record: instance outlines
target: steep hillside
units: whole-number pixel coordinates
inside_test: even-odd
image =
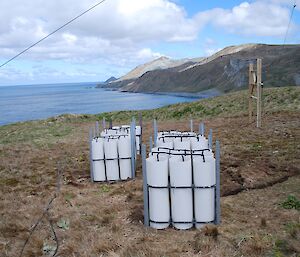
[[[174,60],[164,56],[161,57],[150,62],[138,66],[128,73],[117,80],[115,81],[118,82],[137,78],[149,71],[156,70],[161,70],[176,67],[186,63],[189,63],[188,67],[192,65],[193,62],[189,59],[185,58],[187,59]]]
[[[104,82],[105,83],[110,83],[117,80],[118,79],[113,76],[111,77]]]
[[[243,45],[233,46],[229,46],[215,53],[208,57],[199,59],[198,61],[182,70],[180,71],[184,71],[186,70],[197,66],[202,65],[214,60],[219,57],[227,55],[232,54],[239,52],[243,50],[249,50],[254,48],[258,45],[256,44],[241,44]]]
[[[181,68],[172,68],[161,70],[155,70],[147,72],[138,78],[130,80],[123,80],[121,84],[115,83],[110,83],[124,91],[139,92],[187,92],[194,93],[213,89],[217,90],[221,93],[242,89],[247,87],[248,79],[248,66],[250,62],[255,62],[255,58],[262,58],[263,62],[263,79],[265,87],[277,87],[289,85],[291,86],[300,85],[300,45],[274,45],[251,44],[235,47],[228,47],[213,55],[212,56]]]

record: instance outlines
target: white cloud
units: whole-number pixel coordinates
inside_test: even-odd
[[[37,80],[43,83],[49,83],[49,76],[53,79],[57,79],[57,81],[71,81],[79,77],[90,81],[99,79],[99,74],[88,69],[80,68],[76,68],[72,70],[64,70],[57,68],[53,68],[42,65],[35,65],[29,70],[23,70],[19,68],[14,68],[10,67],[5,69],[0,69],[0,79],[3,84],[12,84],[16,81],[28,81],[25,83],[32,83]]]
[[[189,17],[179,1],[163,0],[108,0],[65,28],[33,48],[20,58],[35,61],[60,60],[74,64],[102,64],[116,67],[116,73],[150,60],[166,54],[154,51],[150,46],[161,42],[183,42],[196,40],[203,27],[209,25],[236,35],[283,37],[290,16],[290,7],[287,0],[257,0],[253,2],[243,2],[230,9],[218,8],[200,12],[193,17]],[[49,1],[39,0],[0,0],[0,58],[4,61],[40,39],[94,4],[94,0],[77,1],[71,0],[53,0]],[[218,45],[212,42],[206,42],[203,50],[206,54],[210,54],[219,49]],[[297,27],[292,22],[290,32],[296,31]]]
[[[145,59],[151,59],[158,58],[162,56],[163,55],[157,52],[153,52],[150,48],[144,48],[140,50],[137,54],[138,58]]]
[[[300,0],[259,0],[262,1],[268,1],[275,4],[281,4],[286,6],[290,8],[292,8],[293,5],[296,4],[296,10],[300,10]]]
[[[197,36],[199,26],[190,19],[182,7],[167,0],[116,0],[105,2],[38,45],[20,57],[25,60],[46,61],[54,59],[74,63],[95,63],[100,62],[119,67],[132,67],[162,55],[153,51],[148,45],[154,42],[162,42],[187,41],[194,40]],[[0,0],[0,55],[3,60],[8,59],[40,39],[94,4],[94,0],[77,1],[69,0],[53,0],[49,1],[39,0],[29,0],[25,2],[20,0]],[[13,9],[13,12],[6,11]]]
[[[262,36],[282,36],[285,32],[289,17],[289,9],[284,5],[280,5],[286,0],[260,0],[250,3],[244,2],[230,9],[224,9],[218,8],[200,12],[193,17],[188,17],[185,11],[180,5],[168,0],[116,0],[105,2],[39,45],[26,54],[23,58],[53,59],[70,59],[74,60],[95,59],[106,57],[110,55],[121,58],[127,57],[127,53],[133,54],[133,58],[142,59],[139,61],[145,61],[149,58],[156,57],[152,54],[140,54],[152,42],[192,41],[197,38],[199,32],[203,26],[209,24],[235,34]],[[0,5],[0,53],[2,57],[10,58],[12,52],[16,53],[55,29],[93,4],[94,0],[77,1],[75,5],[73,0],[58,1],[30,0],[25,2],[20,0],[1,0]],[[8,12],[11,8],[14,12]]]
[[[204,41],[203,48],[204,54],[205,56],[209,56],[221,50],[223,48],[218,47],[218,44],[214,39],[210,38],[206,38]]]
[[[252,3],[244,2],[230,9],[224,9],[218,8],[206,11],[198,14],[197,18],[199,22],[209,23],[218,28],[224,29],[231,33],[250,36],[260,36],[283,37],[286,30],[290,15],[290,10],[285,6],[265,1],[257,1]],[[294,28],[293,23],[292,26]]]
[[[77,36],[74,35],[69,33],[63,33],[62,36],[65,41],[70,45],[74,45],[74,44],[77,40]]]

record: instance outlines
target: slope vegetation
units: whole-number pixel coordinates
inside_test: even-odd
[[[300,231],[299,216],[300,183],[299,166],[300,89],[295,87],[265,89],[264,95],[264,110],[263,127],[257,130],[253,122],[249,123],[247,115],[247,91],[237,92],[223,96],[190,103],[173,105],[154,110],[143,111],[144,122],[143,126],[144,136],[143,140],[146,144],[152,132],[152,118],[157,117],[159,129],[173,129],[188,130],[190,116],[197,122],[204,121],[207,128],[213,128],[213,139],[219,139],[221,143],[221,192],[222,224],[216,228],[208,226],[203,230],[178,231],[170,228],[163,231],[147,229],[143,226],[143,205],[141,163],[140,158],[137,163],[137,179],[115,184],[90,183],[89,175],[89,152],[87,139],[89,127],[94,125],[94,121],[104,117],[113,119],[115,124],[128,123],[133,115],[137,117],[137,112],[118,112],[95,115],[62,115],[45,120],[17,123],[0,127],[0,248],[1,256],[19,256],[25,241],[31,233],[33,226],[43,213],[46,205],[53,196],[57,194],[47,213],[36,228],[24,250],[23,256],[52,256],[56,247],[53,229],[59,246],[57,256],[109,256],[114,257],[151,256],[173,256],[177,257],[204,256],[243,256],[247,257],[268,256],[299,256],[299,244]]]

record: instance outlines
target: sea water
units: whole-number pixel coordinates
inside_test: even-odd
[[[66,113],[81,114],[93,114],[105,112],[127,110],[137,110],[158,108],[167,105],[182,102],[188,102],[197,100],[196,98],[165,95],[120,92],[116,91],[111,91],[99,88],[95,88],[97,83],[70,83],[66,84],[28,85],[6,86],[0,86],[0,125],[22,121],[42,119]]]

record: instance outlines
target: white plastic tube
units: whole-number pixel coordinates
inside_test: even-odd
[[[188,151],[177,149],[172,149],[170,152],[169,158],[173,156],[171,155],[176,155],[180,154],[185,155],[186,153],[190,153],[190,151]]]
[[[129,134],[130,132],[130,126],[128,125],[122,125],[121,128],[121,134]]]
[[[182,133],[190,136],[196,137],[198,135],[194,132],[186,132]]]
[[[208,149],[208,141],[204,136],[200,136],[199,134],[198,138],[195,137],[191,138],[191,149],[194,150]]]
[[[179,138],[175,138],[174,141],[174,149],[185,150],[190,150],[191,148],[190,140],[188,138],[188,140],[181,138],[183,139]]]
[[[213,156],[205,156],[205,162],[203,162],[203,157],[201,156],[193,157],[194,178],[194,182],[196,186],[207,187],[212,186],[216,184],[215,164],[215,160]]]
[[[136,136],[136,151],[139,155],[140,153],[140,136]]]
[[[172,149],[173,147],[173,140],[170,140],[170,138],[166,139],[168,138],[162,139],[164,138],[161,138],[157,140],[157,145],[158,147],[162,147]]]
[[[101,137],[104,137],[108,135],[106,131],[107,130],[103,131],[100,133]]]
[[[169,158],[169,154],[167,153],[170,152],[166,149],[162,149],[158,147],[154,147],[156,148],[152,148],[151,152],[149,153],[149,157],[151,157],[151,156],[155,158],[157,158],[157,154],[158,156],[158,158]]]
[[[215,192],[214,188],[205,188],[203,189],[195,189],[195,198],[194,196],[195,204],[195,218],[196,222],[203,222],[202,224],[200,223],[196,223],[196,228],[201,228],[207,223],[211,223],[214,221],[215,217],[214,208],[215,210]]]
[[[125,180],[132,177],[131,170],[131,159],[120,159],[123,158],[131,158],[131,141],[129,136],[121,136],[118,140],[118,150],[120,161],[119,159],[120,167],[120,175],[122,180]]]
[[[211,152],[210,154],[206,154],[204,163],[202,157],[194,157],[193,162],[194,179],[194,183],[196,187],[211,187],[209,188],[195,188],[194,193],[194,198],[195,218],[196,222],[201,222],[206,223],[213,222],[215,218],[215,188],[211,186],[216,184],[215,169],[215,160]],[[196,228],[200,228],[204,225],[200,223],[196,224]]]
[[[164,135],[164,132],[159,132],[157,133],[158,137],[160,137]]]
[[[137,135],[141,135],[142,129],[141,131],[141,126],[136,126],[136,132],[135,130],[136,134]]]
[[[105,172],[104,157],[104,152],[103,139],[99,138],[96,138],[92,140],[92,156],[93,164],[92,162],[93,168],[93,177],[94,181],[104,181],[106,180],[105,176]]]
[[[214,155],[214,154],[210,148],[209,150],[203,151],[203,152],[205,156],[205,158],[210,157],[212,157],[213,159]]]
[[[107,179],[110,180],[119,180],[119,171],[118,162],[117,157],[118,159],[117,140],[119,139],[105,139],[104,145],[104,149],[106,162],[106,167]],[[115,159],[113,160],[107,160],[109,159]]]
[[[173,133],[175,131],[160,131],[162,132],[158,132],[158,136],[160,137],[161,136],[169,135]]]
[[[108,135],[117,135],[117,130],[111,129],[107,129],[106,132]]]
[[[190,229],[193,225],[193,207],[192,192],[192,188],[182,189],[184,188],[171,188],[171,206],[172,214],[173,226],[178,229]],[[172,187],[186,186],[191,187],[192,183],[191,158],[189,157],[174,156],[169,159],[170,183]],[[180,221],[185,222],[191,222],[189,223],[175,223]]]
[[[169,227],[170,211],[169,192],[168,188],[153,188],[149,187],[149,214],[150,220],[160,222],[166,222],[164,223],[160,223],[150,222],[150,226],[157,229],[163,229]],[[150,157],[146,159],[147,181],[148,185],[152,186],[167,187],[168,185],[168,158],[160,158],[159,162],[155,157]]]

